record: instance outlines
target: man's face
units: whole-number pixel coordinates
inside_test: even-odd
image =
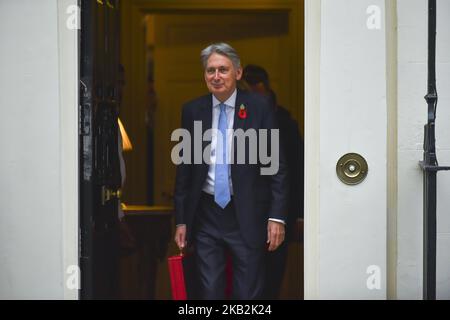
[[[228,57],[215,53],[213,53],[208,59],[204,75],[206,84],[210,92],[216,96],[216,98],[223,102],[227,100],[231,95],[234,91],[236,87],[236,81],[241,79],[242,73],[242,68],[235,68],[232,62]]]

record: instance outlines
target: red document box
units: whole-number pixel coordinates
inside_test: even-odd
[[[182,255],[173,256],[168,258],[168,264],[170,276],[173,300],[187,300],[187,295],[185,279],[184,272],[183,264],[183,260],[184,256]]]
[[[170,277],[173,300],[177,300],[198,299],[198,277],[196,273],[195,260],[195,256],[191,253],[184,255],[176,255],[168,258],[168,265]],[[226,277],[225,298],[230,300],[232,292],[232,258],[230,254],[227,254],[226,264],[225,269]]]

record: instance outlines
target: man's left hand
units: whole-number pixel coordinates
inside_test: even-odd
[[[285,225],[282,223],[269,220],[268,223],[268,236],[267,243],[269,244],[268,249],[270,251],[275,251],[281,244],[284,240],[285,236]]]

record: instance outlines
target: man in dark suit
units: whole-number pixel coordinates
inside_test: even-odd
[[[289,173],[288,212],[286,230],[286,241],[275,251],[268,254],[266,262],[266,288],[264,298],[273,300],[279,298],[284,275],[286,270],[288,253],[288,245],[289,241],[295,241],[302,242],[299,238],[301,226],[303,222],[303,181],[304,173],[303,140],[300,135],[297,122],[291,116],[288,110],[278,104],[275,92],[271,89],[269,76],[266,70],[260,66],[249,64],[243,70],[243,77],[244,84],[247,90],[257,93],[267,98],[270,102],[275,111],[279,126],[280,132],[280,144],[281,148],[284,152]]]
[[[265,252],[276,250],[284,240],[287,199],[287,173],[283,154],[279,152],[279,142],[276,135],[277,123],[274,111],[267,100],[258,95],[247,93],[236,89],[236,82],[243,76],[239,57],[232,47],[224,43],[209,45],[201,54],[205,81],[210,93],[185,104],[182,111],[182,128],[188,131],[193,138],[190,145],[192,151],[188,161],[178,164],[174,197],[176,216],[176,225],[175,241],[181,250],[189,243],[194,242],[200,282],[200,294],[202,299],[224,299],[225,281],[226,251],[231,252],[233,264],[233,285],[232,299],[257,299],[263,297],[265,277]],[[259,157],[252,163],[250,151],[256,147],[260,154],[266,147],[271,154],[272,160],[278,159],[278,169],[267,175],[263,172],[269,165]],[[212,128],[211,144],[204,140],[201,150],[195,148],[194,128],[201,122],[202,133]],[[256,134],[256,141],[250,138],[241,141],[233,135],[239,128],[245,132],[267,130],[269,138]],[[243,151],[246,155],[244,163],[237,161]],[[186,159],[186,150],[181,150],[182,156]]]

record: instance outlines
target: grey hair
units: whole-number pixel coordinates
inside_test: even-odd
[[[232,62],[235,68],[240,68],[240,58],[235,49],[229,45],[225,43],[216,43],[210,45],[201,51],[201,59],[204,69],[207,65],[207,61],[212,54],[215,53],[228,57]]]

